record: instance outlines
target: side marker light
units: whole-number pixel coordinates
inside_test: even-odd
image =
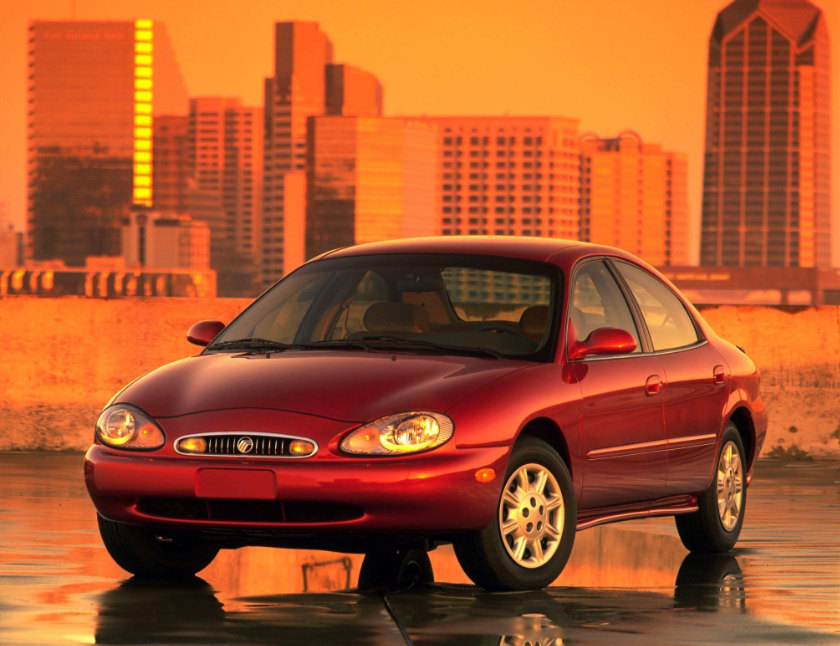
[[[496,477],[495,470],[491,468],[484,468],[475,472],[475,477],[478,482],[485,483],[493,481]]]

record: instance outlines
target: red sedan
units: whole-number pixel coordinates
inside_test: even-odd
[[[393,577],[431,578],[427,550],[450,541],[468,577],[487,589],[526,589],[550,585],[570,556],[576,530],[632,518],[673,514],[682,541],[691,551],[716,552],[731,549],[740,534],[752,469],[765,437],[766,415],[759,393],[759,371],[743,351],[718,337],[686,299],[652,267],[620,250],[571,241],[525,238],[447,237],[375,243],[329,252],[307,263],[268,290],[229,325],[204,321],[192,327],[187,338],[206,347],[199,355],[166,365],[129,384],[108,403],[96,423],[95,443],[86,455],[85,475],[105,546],[120,567],[140,576],[188,576],[207,566],[221,548],[261,545],[367,553],[360,583],[375,583]]]

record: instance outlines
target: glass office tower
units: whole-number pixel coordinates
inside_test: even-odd
[[[433,127],[416,121],[376,117],[322,116],[309,118],[309,129],[305,254],[308,258],[339,247],[404,237],[428,236],[436,234],[437,170],[437,133]]]
[[[71,266],[82,266],[88,256],[121,256],[120,225],[133,205],[152,206],[154,197],[153,176],[153,119],[156,114],[184,114],[187,107],[186,93],[164,26],[149,20],[128,21],[33,21],[29,26],[28,147],[28,259],[33,260],[60,260]]]

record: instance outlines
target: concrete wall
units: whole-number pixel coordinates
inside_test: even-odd
[[[53,299],[18,296],[0,300],[0,450],[38,449],[81,450],[90,444],[94,421],[103,404],[123,385],[159,365],[200,351],[185,340],[186,329],[197,320],[216,319],[228,322],[250,302],[246,299],[149,298],[104,300],[67,297]],[[706,310],[703,315],[721,335],[746,349],[763,371],[763,394],[771,419],[764,455],[772,450],[798,456],[797,448],[817,457],[840,457],[840,307],[809,309],[793,314],[765,308],[726,307]]]
[[[198,353],[200,349],[186,341],[186,332],[193,323],[206,319],[229,321],[249,303],[248,299],[134,298],[109,300],[67,297],[57,299],[16,296],[0,299],[0,449],[85,449],[91,442],[95,420],[104,403],[126,383],[167,362]]]

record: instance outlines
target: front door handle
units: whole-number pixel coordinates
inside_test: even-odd
[[[659,393],[664,383],[659,375],[654,374],[648,377],[646,381],[645,388],[646,394],[649,396],[653,396]]]
[[[713,380],[715,384],[721,386],[725,384],[726,378],[726,372],[724,366],[717,364],[713,369]]]

